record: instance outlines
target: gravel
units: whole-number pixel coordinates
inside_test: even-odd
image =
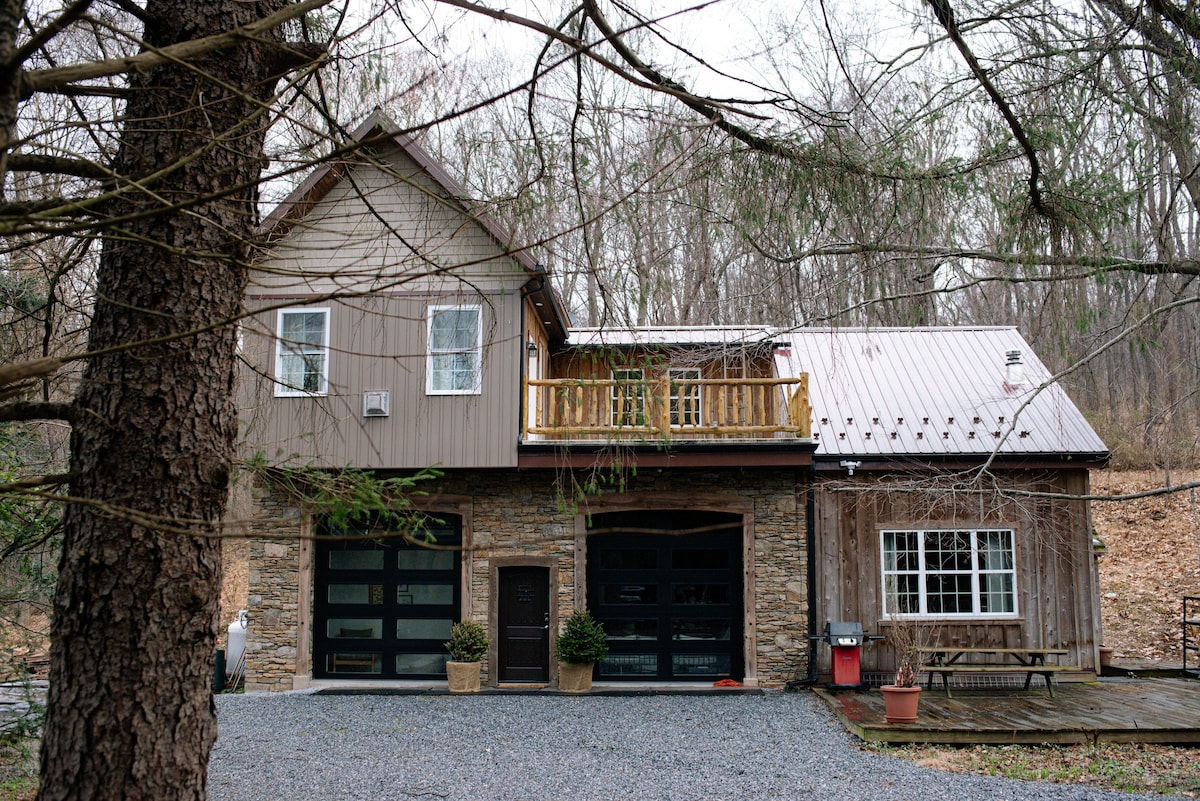
[[[704,799],[802,799],[816,801],[966,801],[970,799],[1157,799],[1078,786],[1016,781],[932,770],[901,759],[863,751],[818,699],[806,693],[563,697],[554,695],[322,695],[289,693],[218,696],[219,737],[210,762],[209,797],[213,801],[243,801],[456,799],[516,801],[590,799],[693,801]]]

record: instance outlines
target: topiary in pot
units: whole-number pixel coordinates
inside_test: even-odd
[[[585,692],[591,688],[593,664],[606,658],[608,651],[606,636],[602,626],[587,611],[575,610],[566,620],[562,631],[556,639],[555,648],[559,664],[559,689],[565,692]]]
[[[489,643],[486,633],[482,625],[472,620],[464,620],[453,625],[450,640],[443,644],[450,653],[450,660],[447,664],[448,690],[453,693],[476,692],[480,689],[481,679],[481,660],[487,654]]]
[[[489,646],[489,642],[483,626],[474,620],[464,620],[452,625],[450,640],[444,644],[450,654],[451,660],[457,662],[480,662],[487,653]]]

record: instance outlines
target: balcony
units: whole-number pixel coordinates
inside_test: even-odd
[[[712,379],[668,377],[645,381],[610,379],[526,379],[525,397],[529,400],[523,440],[617,441],[628,443],[671,440],[738,440],[810,438],[812,410],[808,398],[808,375],[791,378],[728,378]]]

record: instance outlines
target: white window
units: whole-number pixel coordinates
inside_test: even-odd
[[[670,382],[670,414],[672,426],[692,427],[701,425],[701,386],[694,383],[680,383],[700,380],[701,376],[699,369],[668,369],[668,375]]]
[[[643,426],[647,424],[646,409],[646,398],[647,390],[643,369],[621,369],[612,371],[612,378],[615,383],[611,389],[611,422],[614,427],[629,426]]]
[[[1014,539],[1012,530],[883,530],[881,534],[881,542],[884,615],[951,617],[979,616],[994,617],[1015,617],[1017,613],[1015,582]]]
[[[301,309],[286,309],[278,311],[278,338],[276,352],[276,377],[275,396],[304,396],[327,395],[328,388],[329,308],[305,308]]]
[[[481,394],[482,344],[481,308],[477,306],[433,306],[429,308],[428,321],[427,393],[432,395],[453,394]]]

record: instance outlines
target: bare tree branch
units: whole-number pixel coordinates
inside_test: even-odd
[[[67,421],[73,420],[72,405],[64,403],[34,402],[21,401],[0,405],[0,422],[13,422],[51,419]]]
[[[228,48],[259,37],[263,33],[274,29],[286,22],[329,4],[333,0],[304,0],[255,22],[227,32],[184,42],[176,45],[146,51],[133,56],[25,72],[23,76],[21,98],[27,99],[37,92],[57,91],[78,82],[142,71],[168,63],[184,63],[211,52]],[[296,57],[302,60],[312,59],[312,50],[306,49]]]

